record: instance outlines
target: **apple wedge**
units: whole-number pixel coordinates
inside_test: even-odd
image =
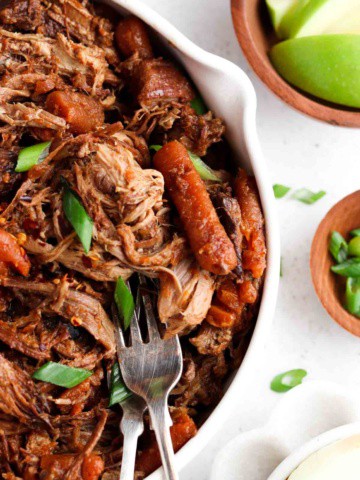
[[[266,2],[275,31],[277,32],[280,24],[283,18],[288,11],[296,4],[297,0],[266,0]]]
[[[354,31],[354,25],[358,23],[350,20],[351,18],[360,19],[360,0],[298,0],[283,16],[278,27],[278,35],[282,38],[294,38],[331,33],[360,33],[360,30]]]
[[[360,35],[344,34],[338,35],[323,35],[286,40],[274,46],[270,53],[271,61],[280,75],[291,84],[308,93],[325,100],[350,107],[360,108]]]

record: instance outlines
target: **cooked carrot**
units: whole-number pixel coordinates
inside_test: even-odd
[[[81,470],[81,475],[83,480],[98,480],[103,472],[105,467],[104,462],[100,456],[95,454],[90,454],[84,458]]]
[[[116,43],[120,51],[126,58],[131,56],[137,52],[140,58],[153,58],[153,52],[146,26],[140,19],[134,16],[129,16],[119,22],[115,31],[115,37]]]
[[[242,217],[241,230],[247,241],[247,245],[242,254],[243,266],[244,270],[250,270],[255,278],[260,278],[262,275],[266,266],[266,248],[264,230],[264,220],[261,209],[255,181],[253,177],[248,177],[244,170],[239,170],[238,176],[236,177],[234,185],[235,194],[240,205]]]
[[[80,134],[92,131],[104,123],[104,113],[101,104],[96,100],[86,95],[79,93],[67,91],[54,91],[47,96],[45,107],[51,113],[65,119],[72,133]]]
[[[159,150],[154,157],[154,167],[163,174],[166,186],[170,196],[177,209],[192,250],[200,266],[205,269],[215,274],[226,275],[237,266],[237,259],[234,247],[221,224],[208,194],[204,183],[195,169],[184,146],[179,141],[172,141]]]
[[[74,454],[49,454],[41,457],[40,468],[41,466],[41,472],[40,477],[46,479],[60,480],[68,470],[78,455]],[[104,469],[104,462],[100,456],[93,453],[84,458],[81,468],[81,480],[98,480]]]
[[[212,304],[208,312],[206,317],[206,321],[213,326],[219,328],[228,328],[233,326],[235,322],[236,318],[236,314],[234,312],[222,305]]]
[[[197,434],[197,428],[192,418],[186,413],[185,409],[180,409],[172,414],[173,425],[170,427],[170,431],[173,447],[175,452],[179,450],[185,443]],[[148,475],[158,468],[161,464],[161,460],[155,437],[152,433],[150,445],[138,454],[137,470],[143,471],[147,475]]]
[[[59,409],[60,409],[62,413],[68,413],[74,416],[82,412],[85,406],[90,390],[91,386],[90,379],[86,379],[78,385],[72,388],[65,390],[60,396],[61,399],[68,399],[72,401],[72,404],[69,408],[69,405],[59,405]]]
[[[258,294],[257,290],[253,284],[251,280],[247,280],[240,284],[238,288],[239,296],[241,302],[251,304],[255,303]]]
[[[217,299],[228,308],[237,312],[241,311],[244,303],[240,302],[238,291],[236,286],[234,282],[228,279],[220,285],[216,293]]]
[[[18,243],[15,237],[10,234],[6,231],[0,228],[0,262],[4,262],[5,264],[9,264],[13,267],[20,273],[26,277],[29,273],[31,266],[30,262],[27,256],[25,251]]]

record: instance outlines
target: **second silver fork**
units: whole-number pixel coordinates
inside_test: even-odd
[[[148,406],[152,427],[155,433],[159,448],[166,479],[171,480],[178,480],[178,475],[175,466],[175,457],[170,434],[170,427],[172,423],[168,408],[168,400],[169,394],[180,378],[182,371],[182,352],[178,337],[174,336],[165,340],[161,338],[149,293],[145,290],[138,294],[142,298],[147,326],[148,342],[143,341],[139,323],[140,319],[140,312],[136,310],[131,322],[130,329],[131,345],[127,347],[120,329],[118,329],[120,346],[118,353],[120,367],[123,379],[128,388],[136,394],[143,398]],[[146,278],[139,274],[139,281],[142,288],[147,289]]]

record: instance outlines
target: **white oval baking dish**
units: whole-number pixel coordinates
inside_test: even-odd
[[[216,114],[224,119],[227,127],[227,138],[240,164],[255,175],[265,216],[268,256],[266,275],[260,309],[255,330],[245,357],[239,369],[233,376],[221,401],[200,429],[197,435],[184,446],[176,455],[177,466],[180,470],[205,447],[210,438],[220,429],[224,420],[233,411],[248,374],[252,372],[258,358],[261,354],[264,341],[270,328],[275,307],[279,280],[280,258],[280,245],[274,197],[267,166],[262,153],[256,131],[256,96],[252,84],[244,72],[234,64],[222,58],[205,51],[193,43],[157,13],[139,0],[103,0],[124,15],[134,14],[150,26],[160,39],[183,66],[190,76],[207,104]],[[149,480],[158,480],[162,478],[161,471],[158,470],[146,478]]]

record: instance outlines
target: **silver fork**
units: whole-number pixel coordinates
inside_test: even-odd
[[[124,382],[130,390],[145,400],[149,410],[152,428],[154,430],[159,448],[166,479],[171,480],[178,480],[178,475],[175,468],[175,458],[170,433],[170,427],[172,423],[168,408],[168,395],[180,378],[182,371],[182,353],[178,337],[174,336],[165,340],[161,338],[149,293],[145,290],[140,293],[138,292],[143,301],[147,327],[148,342],[144,344],[139,324],[141,312],[136,310],[130,325],[130,331],[131,345],[127,348],[122,333],[119,329],[119,341],[121,345],[118,352],[120,367]],[[140,287],[147,287],[146,278],[139,274]]]
[[[122,419],[120,423],[120,429],[123,434],[123,447],[122,460],[119,480],[134,480],[134,474],[138,439],[144,430],[143,416],[146,409],[146,403],[142,398],[134,394],[122,401],[120,403],[123,413]],[[121,345],[119,342],[119,337],[118,332],[122,327],[118,316],[116,307],[113,305],[112,312],[112,316],[116,326],[115,331],[115,335],[118,352]],[[137,302],[136,309],[139,310],[140,306],[140,302]],[[110,386],[110,380],[108,375],[108,383]]]

